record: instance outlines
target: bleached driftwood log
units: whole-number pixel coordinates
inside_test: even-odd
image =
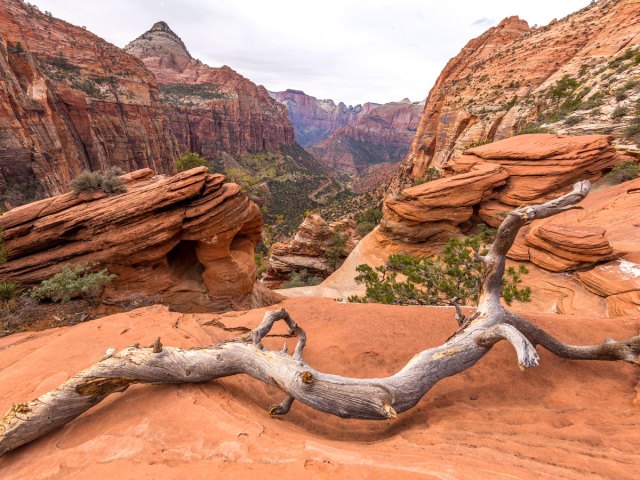
[[[502,223],[486,256],[476,258],[485,264],[477,312],[467,319],[457,308],[456,319],[461,327],[445,344],[417,353],[400,372],[386,378],[354,379],[319,372],[303,360],[306,332],[283,310],[268,312],[255,330],[239,338],[211,347],[183,349],[162,346],[159,339],[146,349],[134,345],[117,353],[111,348],[99,362],[74,376],[54,390],[30,402],[15,404],[0,423],[0,455],[29,442],[67,423],[115,392],[122,392],[134,383],[167,384],[202,382],[237,374],[245,374],[281,389],[287,395],[282,403],[271,406],[270,415],[286,415],[295,399],[319,411],[347,418],[372,419],[390,419],[413,407],[438,380],[470,368],[501,340],[507,340],[516,351],[519,366],[523,369],[538,366],[539,357],[535,349],[538,345],[563,358],[589,360],[620,360],[639,364],[640,336],[620,341],[606,340],[601,345],[583,346],[566,345],[521,317],[505,309],[500,303],[500,293],[506,257],[519,229],[530,220],[548,217],[572,208],[589,193],[590,185],[586,180],[575,185],[571,193],[541,205],[519,208],[511,212]],[[285,351],[267,350],[261,342],[277,320],[284,320],[292,333],[298,335],[298,343],[292,356]]]

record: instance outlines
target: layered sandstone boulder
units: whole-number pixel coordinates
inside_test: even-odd
[[[613,137],[604,135],[572,136],[548,134],[520,135],[467,150],[463,155],[453,161],[450,168],[454,171],[463,171],[479,162],[497,163],[506,170],[509,176],[507,183],[496,198],[500,202],[509,207],[515,207],[529,203],[538,203],[548,200],[560,192],[569,191],[575,182],[581,180],[596,181],[602,177],[602,172],[613,167],[621,159],[612,145]]]
[[[111,196],[101,193],[66,194],[49,198],[13,209],[0,217],[0,226],[8,252],[8,262],[0,267],[0,277],[26,284],[34,284],[50,277],[67,265],[85,264],[107,269],[118,276],[104,294],[106,301],[125,301],[136,295],[158,297],[160,301],[184,309],[204,308],[225,309],[247,305],[260,304],[262,292],[255,289],[256,272],[253,257],[253,249],[261,236],[262,218],[258,207],[252,203],[236,184],[225,183],[222,175],[208,174],[206,168],[199,167],[172,177],[157,175],[150,169],[139,170],[124,176],[126,192]]]
[[[473,214],[473,207],[492,197],[494,189],[505,185],[509,174],[499,165],[479,162],[471,167],[467,172],[429,182],[405,189],[398,195],[391,195],[384,202],[384,214],[380,227],[380,232],[392,238],[409,243],[423,242],[431,237],[444,234],[449,236],[458,232],[457,226],[469,220]]]
[[[270,256],[268,260],[268,269],[262,280],[264,284],[272,288],[276,288],[282,285],[290,276],[294,272],[305,270],[312,274],[327,277],[334,269],[334,265],[328,257],[334,247],[333,242],[334,237],[337,233],[348,236],[344,251],[345,255],[350,253],[356,245],[360,238],[355,229],[355,222],[351,219],[342,219],[332,223],[326,222],[319,214],[308,214],[292,239],[275,243],[272,247]]]
[[[509,212],[521,205],[540,203],[566,192],[576,180],[589,179],[596,181],[591,194],[575,209],[535,222],[521,229],[508,255],[511,262],[524,263],[530,270],[523,278],[523,285],[530,286],[534,293],[531,304],[524,304],[522,308],[550,313],[583,313],[587,311],[604,316],[622,316],[640,312],[640,247],[637,240],[640,236],[640,178],[612,186],[607,182],[597,182],[605,172],[624,158],[612,151],[610,136],[571,137],[542,134],[519,136],[470,150],[451,164],[443,178],[404,189],[401,193],[388,195],[384,202],[383,217],[379,227],[361,241],[340,269],[313,291],[342,298],[363,293],[363,286],[353,282],[358,264],[382,265],[392,253],[404,252],[419,256],[434,256],[440,254],[444,245],[451,237],[473,233],[482,222],[497,227]],[[310,290],[290,292],[286,295],[311,294]]]

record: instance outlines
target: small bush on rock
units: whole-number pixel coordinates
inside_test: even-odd
[[[86,300],[91,304],[95,304],[95,301],[103,291],[104,287],[114,279],[115,275],[109,273],[106,269],[96,272],[90,272],[90,267],[87,265],[82,265],[71,267],[67,265],[61,271],[50,278],[41,282],[40,286],[33,288],[30,293],[31,297],[40,301],[48,299],[54,302],[69,302],[71,299],[80,297]]]
[[[101,191],[109,195],[125,192],[124,182],[119,176],[123,174],[122,170],[116,167],[103,171],[92,171],[85,170],[71,182],[71,186],[75,194],[78,195],[84,192],[91,193]]]
[[[628,160],[620,163],[613,168],[606,176],[612,183],[617,184],[632,180],[638,178],[640,175],[640,164],[639,164],[632,160]]]
[[[473,252],[487,253],[481,251],[491,234],[488,230],[477,235],[463,239],[452,238],[445,247],[444,256],[433,259],[426,257],[418,258],[405,254],[395,254],[390,256],[386,265],[373,268],[365,264],[359,265],[356,270],[358,274],[355,279],[357,283],[366,285],[366,293],[364,297],[353,296],[349,297],[349,302],[364,303],[372,302],[401,305],[446,305],[455,297],[460,304],[477,304],[484,263],[475,261]],[[508,305],[514,300],[530,301],[530,287],[518,288],[522,275],[529,272],[523,264],[517,268],[509,267],[504,277],[501,295]]]
[[[197,153],[191,152],[184,152],[175,162],[175,167],[177,172],[180,172],[192,169],[200,166],[204,166],[209,167],[209,162],[203,157]]]
[[[311,274],[307,269],[301,269],[303,270],[292,272],[288,281],[283,284],[281,288],[292,288],[308,286],[314,286],[320,284],[322,281],[322,277],[315,275]]]

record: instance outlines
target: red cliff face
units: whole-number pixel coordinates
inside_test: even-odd
[[[170,172],[178,148],[164,121],[153,75],[136,59],[87,31],[41,13],[38,9],[18,0],[0,1],[0,171],[0,191],[3,195],[5,207],[64,191],[70,180],[84,169],[98,169],[116,165],[126,170],[148,167],[161,172]]]
[[[125,51],[139,58],[158,80],[160,95],[168,121],[168,125],[174,136],[180,151],[196,151],[211,159],[217,158],[224,152],[234,155],[252,151],[275,150],[281,145],[291,145],[295,142],[293,129],[289,121],[285,107],[271,98],[264,87],[256,85],[227,66],[212,68],[191,57],[184,44],[165,22],[158,22],[148,31],[126,46]]]
[[[362,173],[365,169],[373,164],[388,163],[397,163],[405,156],[416,131],[424,105],[420,103],[411,103],[408,99],[400,102],[393,102],[382,105],[363,115],[353,124],[339,129],[332,133],[328,139],[311,149],[316,158],[326,166],[350,173]]]
[[[348,106],[341,102],[336,105],[334,101],[329,99],[318,99],[298,90],[289,89],[282,92],[269,92],[272,97],[286,106],[294,129],[297,141],[304,147],[309,147],[323,142],[335,131],[346,126],[355,124],[360,118],[380,105],[368,102],[363,105]]]
[[[640,138],[625,138],[635,117],[635,104],[640,96],[636,81],[640,76],[640,64],[634,56],[639,53],[637,27],[640,16],[640,3],[636,0],[610,0],[595,3],[561,20],[540,28],[530,28],[525,21],[515,17],[508,18],[467,44],[457,56],[449,61],[430,92],[417,132],[400,174],[392,183],[392,189],[398,190],[416,178],[423,178],[429,166],[441,167],[472,146],[506,138],[525,130],[541,129],[558,134],[615,134],[618,144],[639,142]],[[562,78],[568,79],[565,90],[554,89]]]

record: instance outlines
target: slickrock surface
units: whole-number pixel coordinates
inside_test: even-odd
[[[268,269],[261,282],[270,288],[276,288],[289,279],[290,273],[305,269],[310,274],[326,277],[333,271],[334,267],[327,255],[332,250],[332,240],[336,232],[347,235],[347,242],[344,249],[347,254],[351,252],[361,238],[355,230],[355,222],[350,218],[328,223],[320,216],[316,214],[308,214],[304,220],[293,238],[287,241],[275,243],[272,247],[270,256],[268,260]]]
[[[640,3],[636,0],[605,0],[592,3],[581,10],[541,28],[529,27],[526,21],[511,16],[468,43],[458,55],[450,60],[431,89],[412,147],[392,185],[392,190],[399,191],[414,179],[423,177],[429,166],[440,167],[450,162],[471,146],[510,137],[528,125],[541,126],[554,133],[589,134],[614,133],[621,147],[636,143],[638,139],[626,138],[626,128],[634,120],[635,104],[640,97],[637,85],[640,78],[640,64],[635,61],[635,54],[640,52],[637,26],[640,19]],[[577,82],[556,98],[550,95],[551,89],[566,75]],[[617,108],[625,113],[620,116],[612,115]]]
[[[127,192],[108,197],[104,193],[75,195],[71,193],[49,198],[11,210],[0,217],[0,223],[8,253],[8,262],[0,267],[1,278],[31,284],[49,278],[68,264],[99,264],[118,276],[105,294],[108,300],[125,301],[135,296],[160,296],[163,302],[183,308],[237,308],[242,305],[263,305],[273,299],[273,294],[254,288],[256,276],[252,250],[261,236],[262,217],[258,207],[248,199],[236,184],[224,183],[224,176],[207,174],[206,167],[199,167],[171,177],[161,176],[148,169],[136,171],[124,176]]]
[[[242,153],[278,149],[281,144],[291,145],[295,142],[293,128],[288,118],[286,108],[270,97],[266,89],[256,85],[227,66],[217,68],[209,67],[191,56],[181,39],[173,32],[165,22],[157,22],[152,28],[126,46],[125,51],[140,59],[155,76],[159,85],[160,97],[165,106],[169,127],[175,137],[180,152],[197,151],[207,158],[216,159],[223,151],[232,155]]]
[[[323,142],[315,145],[310,150],[319,161],[327,166],[352,175],[358,177],[371,165],[386,163],[396,164],[403,159],[407,152],[415,133],[424,105],[418,102],[413,103],[408,100],[398,102],[391,102],[374,108],[369,112],[361,115],[356,122],[336,130]]]
[[[501,478],[571,480],[612,478],[634,480],[640,467],[640,418],[637,367],[622,363],[564,361],[542,350],[540,367],[521,373],[512,349],[502,341],[477,366],[438,384],[414,409],[391,421],[371,422],[338,419],[295,403],[287,416],[272,420],[266,410],[284,397],[280,391],[244,376],[200,384],[173,386],[134,385],[122,394],[116,394],[68,425],[0,459],[3,480],[40,479],[151,478],[285,478],[456,479]],[[212,344],[243,332],[227,332],[223,328],[254,328],[260,321],[264,310],[221,315],[172,313],[156,305],[63,329],[13,335],[0,339],[0,410],[7,411],[13,402],[28,400],[55,387],[73,374],[100,359],[107,348],[150,342],[160,334],[163,344],[186,347]],[[374,305],[345,305],[325,299],[289,299],[282,304],[309,334],[304,358],[318,370],[356,377],[379,377],[397,372],[416,352],[443,342],[455,329],[452,309]],[[553,335],[575,344],[596,343],[607,337],[620,338],[638,334],[640,318],[597,319],[580,316],[536,316],[530,318]],[[285,340],[293,347],[296,339],[266,338],[267,347],[280,349]],[[286,333],[281,325],[275,333]]]

